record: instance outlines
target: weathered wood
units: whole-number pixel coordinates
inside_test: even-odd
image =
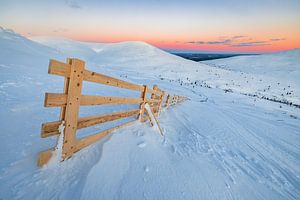
[[[71,66],[68,62],[68,64],[66,63],[61,62],[56,60],[52,60],[52,58],[49,63],[48,73],[51,74],[63,76],[68,77],[70,76]]]
[[[157,95],[156,95],[158,92],[157,88],[158,90],[158,86],[157,85],[153,85],[153,91],[154,91],[151,96],[151,99],[156,99],[157,97]]]
[[[98,73],[89,71],[90,70],[84,70],[84,80],[87,81],[103,84],[116,87],[123,88],[131,90],[141,91],[142,93],[143,87],[143,86],[131,83],[118,79]],[[70,65],[68,62],[67,64],[56,60],[50,60],[48,73],[62,76],[66,77],[70,77]],[[163,94],[161,90],[153,90],[149,88],[147,93],[150,93],[159,95]]]
[[[158,104],[160,100],[158,99],[147,99],[147,103],[152,104]]]
[[[131,125],[137,121],[138,120],[134,120],[134,121],[129,122],[112,128],[101,132],[90,136],[88,136],[78,141],[77,142],[75,152],[80,150],[85,147],[86,147],[95,142],[101,139],[110,134],[116,130],[127,126]]]
[[[142,102],[142,99],[140,98],[135,98],[119,97],[101,96],[89,96],[85,95],[83,96],[82,96],[80,104],[83,106],[90,105],[95,105],[112,104],[138,104]]]
[[[111,77],[101,74],[85,70],[84,73],[84,80],[97,83],[103,84],[116,87],[132,90],[141,91],[143,90],[143,86],[131,83],[121,80]]]
[[[166,106],[164,107],[168,108],[170,103],[171,98],[170,94],[168,94],[166,102]]]
[[[159,95],[163,94],[162,93],[162,92],[158,90],[154,90],[150,88],[149,87],[147,93]]]
[[[43,123],[41,129],[41,137],[44,138],[51,136],[58,135],[59,133],[58,129],[60,124],[63,122],[61,121],[55,121],[53,122]]]
[[[151,108],[155,116],[159,116],[158,115],[159,106],[152,106]]]
[[[144,120],[143,119],[144,114],[145,110],[145,104],[147,100],[147,87],[148,86],[144,85],[144,89],[142,93],[141,92],[141,97],[143,100],[143,101],[140,105],[139,120],[140,121]]]
[[[100,96],[96,96],[82,95],[80,101],[80,105],[83,106],[101,105],[108,104],[139,104],[143,102],[142,98],[134,98],[120,97]],[[67,95],[65,94],[51,93],[46,93],[45,98],[45,107],[55,107],[66,106],[67,100]]]
[[[64,88],[63,93],[67,95],[68,91],[69,85],[70,80],[69,77],[65,77],[64,80]],[[60,120],[64,120],[65,118],[66,107],[65,106],[61,106],[60,116]],[[71,64],[71,59],[69,58],[67,58],[67,64]]]
[[[45,107],[62,107],[66,106],[67,100],[67,94],[57,93],[45,93],[45,97],[44,104]]]
[[[46,150],[39,153],[37,163],[38,166],[41,167],[46,164],[48,163],[52,156],[52,152],[54,151],[54,148],[53,148]]]
[[[84,61],[83,61],[76,59],[71,59],[71,63],[70,78],[68,90],[66,110],[65,113],[65,121],[64,138],[62,154],[62,158],[63,160],[68,158],[71,157],[74,151],[74,147],[76,140],[76,135],[78,116],[80,104],[80,100],[82,87],[83,75],[85,65]]]
[[[91,126],[98,124],[112,121],[117,120],[122,118],[126,118],[132,116],[140,114],[140,110],[127,110],[129,111],[124,111],[106,114],[81,118],[80,118],[77,123],[77,129],[85,128]],[[54,121],[56,122],[51,122],[43,124],[42,126],[42,130],[41,137],[43,138],[55,135],[58,135],[59,133],[58,129],[60,124],[63,123],[60,121]]]
[[[139,110],[130,110],[128,111],[124,111],[113,113],[101,115],[88,117],[80,118],[78,122],[78,129],[84,128],[98,124],[112,121],[120,119],[125,118],[139,114]]]

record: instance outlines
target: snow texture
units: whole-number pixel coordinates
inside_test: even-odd
[[[0,28],[0,113],[1,123],[0,146],[0,199],[251,199],[300,199],[300,143],[299,80],[299,49],[272,54],[247,57],[238,57],[199,63],[191,61],[169,54],[143,42],[126,42],[110,44],[85,43],[61,38],[26,38],[12,31]],[[59,108],[43,108],[44,92],[62,93],[63,78],[47,74],[49,58],[65,61],[67,57],[77,57],[85,60],[88,69],[132,82],[151,86],[155,84],[169,93],[188,97],[190,100],[171,107],[162,112],[158,119],[165,132],[164,139],[146,123],[136,123],[132,126],[121,129],[102,140],[78,152],[70,159],[50,167],[38,168],[36,162],[38,152],[57,146],[57,137],[40,138],[40,125],[45,122],[56,121],[59,116]],[[133,97],[139,97],[140,93],[84,82],[82,94]],[[127,109],[138,109],[138,105],[109,105],[105,106],[85,106],[80,109],[80,117],[114,112]],[[133,119],[124,119],[78,130],[77,139],[112,127]]]
[[[45,167],[53,167],[59,165],[60,161],[61,163],[62,156],[62,152],[64,136],[64,130],[65,126],[64,125],[64,121],[60,124],[59,129],[59,133],[60,133],[58,137],[57,144],[54,151],[52,152],[52,156],[51,158]]]
[[[145,109],[147,110],[147,114],[148,113],[152,123],[153,123],[153,126],[154,130],[158,131],[159,133],[159,128],[157,122],[153,113],[152,112],[151,108],[147,102],[145,105]]]

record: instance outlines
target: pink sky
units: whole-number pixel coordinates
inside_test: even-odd
[[[88,1],[65,0],[39,1],[29,0],[25,2],[20,0],[10,1],[0,0],[0,25],[6,28],[10,28],[26,36],[61,36],[83,41],[104,42],[135,41],[144,41],[161,48],[185,51],[240,52],[270,52],[291,49],[300,47],[300,1],[294,0],[279,1],[271,0],[254,0],[250,1],[232,0],[223,1],[219,0],[206,1],[202,0],[195,1],[191,0],[181,1],[177,0],[171,1],[163,0],[159,1],[151,0],[147,1],[129,0],[120,1],[116,0],[106,1],[86,0]]]

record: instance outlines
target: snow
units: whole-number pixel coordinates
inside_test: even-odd
[[[154,115],[152,112],[151,108],[147,102],[145,105],[145,110],[146,108],[148,115],[149,113],[149,119],[150,117],[152,124],[153,122],[153,129],[160,133],[159,131],[159,127],[158,126],[160,125],[158,125]]]
[[[299,105],[300,93],[299,87],[300,83],[300,49],[295,49],[287,51],[269,54],[250,56],[241,56],[224,59],[220,59],[203,62],[219,69],[225,69],[242,75],[234,81],[236,81],[235,85],[239,84],[242,88],[249,88],[250,92],[255,93],[261,96],[265,95],[277,99],[285,100]],[[235,86],[228,86],[233,89],[241,90]],[[252,88],[255,87],[255,90]]]
[[[299,50],[247,57],[238,57],[199,63],[183,59],[169,54],[143,42],[128,42],[108,44],[84,43],[60,38],[28,39],[16,33],[2,28],[0,34],[0,113],[1,123],[0,146],[0,199],[252,199],[300,199],[300,114],[299,107],[263,99],[262,96],[299,105],[299,61]],[[43,107],[44,92],[62,92],[63,78],[46,74],[50,58],[64,61],[68,56],[81,58],[85,60],[88,69],[140,84],[157,85],[170,93],[188,97],[190,100],[168,108],[157,118],[165,133],[163,138],[147,123],[137,122],[133,125],[119,130],[102,140],[78,152],[69,160],[40,169],[36,166],[37,152],[57,146],[57,137],[47,138],[40,138],[40,125],[45,122],[58,120],[59,109]],[[82,86],[84,94],[138,97],[139,93],[86,83]],[[132,105],[84,107],[80,110],[80,117],[128,109],[134,109]],[[77,134],[81,137],[112,127],[125,120],[95,126]],[[284,87],[293,94],[281,96]],[[269,85],[270,89],[263,92]]]
[[[62,153],[63,143],[64,137],[64,133],[65,123],[63,120],[62,122],[59,126],[59,133],[60,133],[58,137],[57,144],[54,151],[53,150],[52,155],[49,161],[46,166],[42,166],[45,167],[53,167],[59,165],[60,161],[61,163]]]

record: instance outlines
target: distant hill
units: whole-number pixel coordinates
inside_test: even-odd
[[[201,61],[217,59],[227,58],[231,57],[245,55],[259,55],[257,54],[240,54],[220,53],[174,53],[170,52],[173,54],[181,57],[187,59],[192,60],[197,62]]]

